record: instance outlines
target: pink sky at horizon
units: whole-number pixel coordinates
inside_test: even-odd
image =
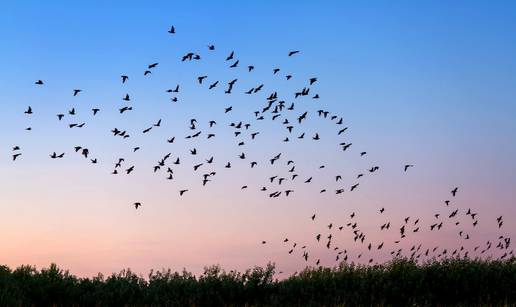
[[[108,2],[96,3],[5,3],[0,13],[0,33],[10,47],[0,51],[4,64],[0,77],[0,264],[13,268],[25,264],[47,267],[51,262],[80,276],[108,275],[128,267],[145,276],[152,269],[188,270],[199,275],[205,266],[220,264],[225,270],[242,270],[275,262],[285,277],[320,259],[323,266],[336,266],[335,253],[314,239],[318,233],[324,238],[332,231],[335,245],[348,251],[352,262],[363,251],[363,262],[373,255],[378,262],[388,259],[405,217],[420,218],[420,233],[408,233],[400,248],[422,243],[424,247],[469,248],[516,235],[516,224],[510,219],[516,215],[516,86],[516,41],[513,34],[516,16],[502,5],[457,2],[428,5],[409,3],[368,5],[334,0],[325,5],[313,2],[236,3],[224,7],[217,3],[204,4],[202,9],[187,3],[156,2],[153,19],[141,14],[149,10],[148,4]],[[277,119],[256,120],[252,112],[262,108],[273,91],[296,109]],[[181,158],[181,166],[174,166],[174,181],[166,180],[165,169],[153,174],[153,165],[166,154]],[[438,212],[444,222],[453,209],[458,208],[459,227],[446,223],[440,232],[428,231]],[[367,239],[363,245],[354,243],[348,224],[352,211]],[[244,146],[238,146],[230,122],[252,123],[249,131],[243,130]],[[309,94],[320,94],[320,100],[293,96],[315,75],[318,79]],[[286,180],[281,186],[269,183],[270,176],[290,177],[288,160],[295,161],[297,181]],[[200,139],[185,139],[191,118],[196,118],[203,133]],[[112,175],[113,167],[120,157],[126,158],[120,172],[134,164],[135,173]],[[95,166],[72,149],[81,144],[100,162]],[[343,118],[343,126],[316,115],[321,109]],[[181,62],[181,57],[188,51],[201,53],[201,61]],[[172,103],[166,89],[173,88],[180,83],[179,102]],[[115,127],[130,132],[130,139],[115,137],[109,132]],[[269,198],[267,193],[294,189],[290,197]],[[203,187],[201,175],[216,170],[216,178]],[[240,66],[230,69],[226,57],[233,50]],[[238,78],[233,95],[224,94],[228,81]],[[478,226],[473,228],[467,208],[478,213]],[[243,92],[264,83],[264,90],[254,96]],[[12,162],[12,147],[21,146],[22,157]],[[160,62],[149,77],[142,75],[150,63]],[[290,135],[281,122],[287,117],[295,127]],[[160,118],[163,123],[148,134],[141,133]],[[303,244],[311,251],[308,264],[301,257]],[[302,111],[310,112],[302,126],[295,124]],[[51,160],[48,154],[66,152],[64,160]],[[135,110],[120,115],[119,107],[130,104]],[[83,129],[68,129],[71,123],[86,122]],[[470,241],[458,237],[460,229],[471,235]],[[268,160],[281,152],[283,156],[272,166]],[[499,230],[495,218],[504,216],[504,226]],[[167,31],[172,23],[178,32],[172,37]],[[208,75],[204,84],[198,85],[197,76]],[[93,106],[102,109],[94,118],[90,113]],[[261,132],[253,142],[247,134],[256,131]],[[377,164],[379,171],[372,175],[366,170]],[[208,91],[209,83],[220,80],[218,87]],[[380,225],[391,222],[389,231],[380,231]],[[129,74],[129,82],[122,84],[120,74]],[[292,242],[298,243],[294,254],[288,254]],[[340,142],[353,143],[344,153]],[[71,96],[75,87],[84,90],[76,97]],[[196,172],[191,168],[196,163],[206,163]],[[302,52],[289,58],[288,51],[296,49]],[[200,152],[195,157],[188,153],[194,146]],[[45,86],[35,86],[34,81],[44,79]],[[206,140],[207,132],[217,133],[215,138]],[[449,192],[455,187],[460,187],[455,198]],[[136,211],[132,205],[135,201],[144,204]],[[23,114],[30,104],[35,114]],[[360,182],[359,188],[350,193],[351,185]],[[282,20],[282,26],[263,20]],[[344,134],[336,135],[342,127],[350,127]],[[316,132],[322,137],[318,142],[311,139]],[[207,44],[217,45],[215,51],[208,51]],[[243,161],[237,157],[243,151],[248,157]],[[385,240],[383,251],[374,247]],[[129,92],[131,103],[121,100]],[[67,116],[73,106],[78,115]],[[256,69],[251,73],[246,70],[251,63]],[[230,170],[223,167],[230,160],[233,166]],[[370,241],[374,248],[369,253],[366,246]],[[57,113],[67,114],[60,123]],[[282,69],[275,75],[271,72],[276,66]],[[254,169],[249,166],[252,160],[259,163]],[[404,173],[405,164],[415,165]],[[313,175],[312,184],[302,183]],[[179,198],[180,189],[190,190]],[[208,120],[218,121],[209,129]],[[175,135],[173,145],[165,141]],[[213,155],[215,163],[204,162]],[[305,140],[296,138],[305,131]],[[337,196],[339,187],[347,190]],[[223,113],[231,105],[234,111]],[[448,208],[443,202],[453,200]]]

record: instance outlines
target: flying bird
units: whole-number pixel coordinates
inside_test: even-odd
[[[414,166],[412,165],[408,164],[404,166],[404,171],[406,172],[408,169],[409,168]]]

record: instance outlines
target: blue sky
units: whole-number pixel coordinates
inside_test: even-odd
[[[152,173],[131,181],[116,182],[102,174],[83,164],[79,158],[72,158],[57,166],[48,161],[48,152],[69,151],[78,141],[90,145],[107,164],[120,155],[128,155],[128,145],[110,137],[108,131],[116,126],[134,131],[136,141],[150,149],[133,159],[147,168],[168,149],[163,138],[188,133],[187,124],[189,118],[226,120],[222,108],[233,104],[236,110],[231,120],[251,113],[258,98],[210,93],[195,84],[196,77],[203,74],[226,81],[239,76],[239,92],[262,82],[283,93],[296,90],[310,77],[318,76],[317,91],[321,96],[320,105],[306,104],[309,110],[327,109],[344,117],[355,152],[368,151],[372,163],[379,163],[385,170],[383,180],[370,181],[370,189],[353,201],[366,203],[371,213],[383,202],[389,202],[402,212],[410,207],[417,213],[427,213],[429,203],[440,201],[452,186],[459,185],[468,196],[462,204],[476,206],[480,212],[514,214],[516,171],[514,132],[516,128],[516,5],[509,1],[365,1],[236,1],[214,2],[158,1],[148,2],[106,1],[73,2],[67,1],[19,1],[0,4],[1,69],[0,74],[0,143],[1,147],[0,204],[15,202],[27,211],[26,220],[17,224],[18,207],[7,208],[12,223],[1,230],[14,235],[22,223],[34,224],[34,229],[18,238],[29,246],[37,227],[43,227],[50,234],[65,220],[75,221],[75,238],[85,235],[87,223],[95,223],[106,233],[110,221],[126,216],[116,209],[106,212],[103,220],[96,220],[94,212],[82,221],[74,210],[63,209],[81,193],[88,193],[83,202],[128,204],[137,197],[149,198],[158,203],[178,197],[159,192],[168,188],[153,182]],[[244,267],[277,256],[274,252],[266,255],[244,244],[246,237],[242,235],[232,248],[227,247],[196,261],[185,259],[167,260],[171,251],[148,247],[159,257],[153,261],[130,254],[87,269],[80,257],[65,249],[71,239],[62,237],[62,245],[51,251],[10,244],[8,263],[60,261],[82,273],[133,266],[143,271],[154,265],[198,267],[214,262]],[[343,159],[339,153],[293,143],[290,154],[305,163],[317,165],[315,157],[332,163],[343,171],[368,167],[355,158]],[[213,189],[202,197],[216,197],[220,206],[183,210],[177,223],[189,228],[188,219],[206,220],[227,209],[232,200]],[[54,116],[73,107],[79,109],[79,120],[88,121],[88,129],[83,131],[63,129]],[[273,125],[260,128],[270,133],[262,145],[254,147],[257,157],[268,157],[277,152]],[[247,209],[235,212],[233,219],[259,224],[259,201],[251,201]],[[167,129],[145,139],[135,135],[162,116]],[[308,215],[312,210],[311,204],[299,200],[302,210],[292,210],[295,201],[285,203],[277,214]],[[124,93],[131,93],[136,111],[122,118],[116,113]],[[227,223],[212,225],[227,242],[243,225]],[[9,148],[19,144],[24,150],[24,164],[12,166]],[[233,49],[244,68],[230,72],[223,60]],[[179,103],[172,106],[165,91],[179,83],[182,88]],[[200,63],[180,63],[181,56],[190,50],[202,54]],[[401,183],[400,167],[407,162],[416,164],[411,178]],[[283,225],[280,219],[271,222],[271,230],[293,228],[302,237],[302,224]],[[238,258],[224,262],[225,255],[241,248],[240,243],[247,247],[240,257],[252,255],[247,262]],[[228,148],[229,135],[212,149],[219,155],[235,155]],[[106,244],[125,245],[128,234],[122,231],[106,239]],[[321,211],[329,217],[340,214],[338,201],[326,200],[329,205]],[[275,66],[294,76],[292,84],[271,75]],[[169,212],[163,209],[141,219],[142,226],[151,227],[154,219]],[[329,136],[332,127],[316,121],[308,128]],[[101,117],[93,123],[86,115],[92,106],[102,106]],[[161,244],[169,243],[163,235],[174,227],[153,229]],[[142,76],[147,64],[160,62],[150,79]],[[212,230],[201,228],[195,238],[208,241]],[[29,119],[22,113],[29,104],[35,109],[35,116]],[[245,64],[257,66],[253,76],[244,74]],[[84,253],[93,253],[98,242],[84,245]],[[56,197],[65,184],[75,192]],[[40,191],[25,198],[16,193],[24,190]],[[121,85],[120,74],[130,75],[129,84]],[[285,55],[291,50],[301,50],[300,54],[290,59]],[[84,89],[79,97],[71,97],[74,88]],[[0,237],[0,243],[13,242],[12,236]],[[33,84],[39,78],[46,82],[42,89]],[[166,32],[173,24],[178,34],[171,36]],[[236,179],[228,177],[221,180],[226,186]],[[216,45],[214,53],[208,53],[207,44]],[[33,134],[22,130],[29,125],[34,127]],[[201,199],[185,200],[193,207]],[[254,177],[243,172],[244,177],[252,182]],[[323,144],[330,145],[333,138],[326,138]],[[260,232],[250,229],[257,237],[259,241]]]

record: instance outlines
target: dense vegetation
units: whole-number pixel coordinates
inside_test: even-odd
[[[506,260],[488,260],[450,259],[419,264],[407,259],[397,259],[383,265],[367,266],[342,263],[338,268],[312,268],[283,280],[276,280],[274,265],[269,265],[265,268],[254,268],[243,273],[223,271],[219,266],[207,267],[203,275],[197,277],[188,272],[154,271],[144,278],[126,270],[108,277],[78,278],[60,269],[55,265],[39,270],[30,266],[22,266],[14,270],[0,265],[0,306],[191,306],[400,306],[414,305],[423,306],[464,306],[495,305],[516,306],[516,258]]]

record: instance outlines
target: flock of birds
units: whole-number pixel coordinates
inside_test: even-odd
[[[460,243],[453,249],[442,248],[438,245],[425,247],[422,243],[414,244],[409,248],[395,247],[413,234],[425,231],[438,232],[447,227],[454,227],[460,240],[467,241],[472,239],[472,235],[460,226],[469,223],[476,228],[479,221],[478,214],[470,208],[466,210],[457,207],[451,201],[459,192],[459,187],[454,187],[450,192],[451,198],[444,200],[442,210],[434,214],[432,224],[424,225],[421,217],[406,216],[399,224],[389,221],[377,226],[380,232],[389,231],[392,227],[398,234],[394,242],[373,242],[362,229],[355,212],[349,214],[349,220],[341,224],[331,222],[325,226],[324,231],[317,233],[305,243],[299,244],[288,238],[281,239],[289,256],[298,255],[308,263],[321,265],[321,258],[312,257],[309,247],[320,244],[333,254],[336,262],[351,260],[351,253],[347,249],[333,242],[341,232],[348,232],[355,243],[363,246],[366,250],[354,256],[353,260],[360,261],[368,251],[366,263],[374,263],[374,252],[394,245],[390,253],[394,257],[407,256],[417,261],[432,258],[481,256],[495,249],[501,250],[498,255],[502,259],[515,256],[510,248],[511,238],[502,234],[495,239],[475,246],[471,249]],[[244,161],[251,168],[259,167],[263,162],[250,159],[245,150],[247,142],[255,141],[261,132],[253,130],[255,121],[273,121],[280,122],[286,134],[282,141],[286,143],[296,139],[305,139],[316,142],[321,140],[322,135],[318,132],[308,135],[303,129],[303,123],[310,117],[318,117],[334,124],[336,137],[346,134],[348,127],[344,126],[343,118],[324,109],[320,109],[314,112],[303,110],[299,111],[298,101],[304,98],[316,100],[321,97],[313,90],[318,81],[318,77],[310,77],[302,88],[294,92],[290,98],[280,97],[277,91],[272,91],[264,95],[264,105],[251,114],[251,119],[228,123],[229,128],[234,136],[238,146],[242,151],[235,159]],[[265,185],[257,188],[271,198],[287,197],[296,191],[292,188],[284,188],[286,182],[302,185],[311,185],[314,175],[303,179],[297,172],[297,164],[280,152],[269,157],[264,163],[273,166],[282,165],[286,175],[271,174],[265,181]],[[245,90],[237,90],[238,78],[225,83],[219,80],[211,80],[208,75],[199,75],[193,82],[211,91],[224,85],[224,94],[260,95],[265,89],[265,85],[261,83]],[[174,180],[174,167],[183,163],[184,158],[167,153],[160,158],[151,170],[155,173],[165,172],[167,180]],[[203,172],[200,177],[203,187],[216,179],[217,172],[213,170],[216,162],[215,156],[209,156],[190,166],[194,173],[210,167],[208,171]],[[192,132],[183,138],[192,140],[198,138],[211,139],[217,136],[209,130],[218,124],[214,119],[205,124],[208,132],[200,130],[201,123],[193,118],[188,121],[188,129]],[[318,189],[318,193],[328,193],[341,194],[345,192],[353,192],[359,188],[361,177],[378,172],[381,168],[375,164],[355,175],[356,182],[349,186],[331,190],[327,188]],[[87,122],[72,122],[77,112],[73,107],[66,111],[55,115],[59,122],[69,117],[68,129],[80,129],[86,126]],[[111,173],[115,175],[121,174],[130,175],[135,171],[135,165],[125,165],[125,157],[119,157],[114,163]],[[100,163],[98,159],[92,156],[89,149],[83,146],[76,146],[72,150],[94,164]],[[236,58],[235,52],[231,51],[225,58],[224,62],[229,69],[240,67],[240,60]],[[126,105],[118,109],[120,115],[133,111],[130,93],[121,96]],[[125,139],[132,137],[127,130],[114,128],[110,131],[114,137]],[[201,60],[201,54],[194,52],[187,52],[180,60],[184,62]],[[139,133],[145,135],[162,126],[162,119],[158,119]],[[182,89],[179,84],[165,91],[172,95],[171,102],[178,102],[177,94]],[[22,154],[21,146],[12,146],[12,161],[19,161]],[[151,63],[142,73],[148,78],[159,67],[159,63]],[[66,152],[53,152],[48,155],[52,159],[65,159]],[[351,147],[352,143],[338,142],[339,149],[345,152]],[[200,153],[199,148],[193,147],[186,154],[197,157]],[[232,161],[224,161],[219,164],[221,168],[228,169],[232,168]],[[409,163],[400,166],[400,171],[407,172],[415,165]],[[32,116],[37,112],[29,105],[23,114]],[[502,228],[504,221],[503,216],[499,216],[495,221],[498,228]],[[71,96],[76,97],[83,93],[83,89],[72,89]],[[120,81],[123,85],[130,81],[130,76],[120,75]],[[299,49],[287,52],[286,57],[299,56]],[[91,109],[91,116],[96,117],[102,110],[97,107]],[[181,197],[189,192],[190,188],[182,188],[177,191]],[[144,202],[133,202],[134,209],[139,209],[144,206]],[[252,73],[255,68],[252,64],[244,68],[246,73]],[[233,112],[233,106],[224,107],[223,114]],[[206,52],[215,52],[216,46],[209,44]],[[44,80],[36,80],[35,86],[45,86]],[[272,75],[279,75],[281,68],[273,68]],[[334,182],[342,182],[342,175],[335,175]],[[284,74],[285,81],[291,80],[294,75]],[[174,143],[177,137],[170,137],[165,142]],[[176,31],[173,26],[167,31],[174,36]],[[140,150],[139,145],[131,148],[132,153]],[[318,217],[315,212],[310,218],[313,223]],[[241,185],[240,190],[249,189],[248,185]],[[360,157],[366,156],[368,152],[360,151]],[[378,213],[383,214],[386,208],[380,208]],[[267,240],[263,240],[260,244],[267,245]],[[320,165],[321,170],[326,165]],[[33,130],[28,126],[27,131]]]

